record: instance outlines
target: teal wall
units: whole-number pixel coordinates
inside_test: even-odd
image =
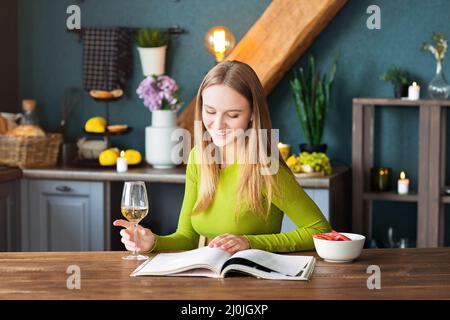
[[[188,30],[188,34],[182,35],[172,41],[168,54],[167,73],[176,79],[182,88],[182,97],[187,103],[193,97],[204,74],[214,65],[214,61],[203,45],[203,36],[210,27],[222,24],[228,26],[239,40],[269,4],[270,0],[222,1],[192,0],[169,1],[143,0],[86,0],[81,2],[73,0],[19,0],[20,70],[19,94],[21,98],[30,97],[37,99],[40,119],[48,131],[56,129],[60,119],[60,107],[64,90],[70,86],[82,86],[82,44],[77,41],[78,36],[65,32],[66,7],[71,4],[79,4],[82,11],[82,26],[94,26],[169,27],[177,24]],[[336,52],[340,51],[340,60],[324,137],[324,141],[329,145],[329,154],[334,164],[351,164],[351,103],[353,96],[392,97],[392,87],[379,80],[379,75],[393,64],[408,69],[422,88],[422,97],[426,97],[425,87],[435,72],[435,61],[430,53],[417,50],[421,42],[429,40],[432,31],[443,31],[450,39],[450,27],[449,23],[450,1],[444,0],[423,1],[417,0],[374,1],[350,0],[321,34],[308,51],[315,55],[320,69],[327,71]],[[418,143],[418,111],[413,109],[406,110],[386,107],[377,113],[375,161],[377,165],[391,166],[396,174],[404,169],[411,177],[413,188],[417,188]],[[150,124],[151,116],[134,93],[142,77],[137,53],[134,49],[134,76],[128,83],[126,98],[110,106],[111,123],[129,123],[135,130],[128,135],[114,138],[113,144],[118,147],[135,148],[144,152],[144,127]],[[273,126],[280,129],[280,139],[294,147],[294,152],[298,152],[298,143],[305,142],[295,112],[288,86],[290,73],[278,85],[269,97]],[[381,244],[389,226],[393,226],[398,236],[415,239],[416,204],[400,204],[378,203],[375,206],[374,233]],[[69,121],[69,133],[72,139],[82,136],[82,126],[89,117],[104,114],[104,107],[84,96],[82,104]],[[381,7],[381,30],[366,29],[366,7],[375,3]],[[450,76],[450,62],[444,65],[445,73]],[[306,66],[303,58],[294,67]],[[447,244],[450,238],[447,231]]]

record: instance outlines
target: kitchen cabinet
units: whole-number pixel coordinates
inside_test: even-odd
[[[315,203],[319,208],[324,215],[327,220],[331,224],[333,228],[346,231],[349,227],[348,223],[342,223],[336,221],[336,211],[339,209],[331,206],[333,196],[330,193],[328,189],[303,189],[308,195]],[[284,215],[282,226],[282,232],[287,232],[296,229],[297,227],[287,215]],[[347,216],[349,215],[349,211],[347,211]],[[347,204],[351,203],[349,201]]]
[[[104,182],[56,180],[24,179],[21,182],[21,193],[22,239],[22,250],[27,251],[96,251],[105,249],[104,224],[105,219],[104,200]]]
[[[2,182],[0,184],[0,251],[20,251],[20,221],[19,188],[19,180],[14,181]]]
[[[328,190],[324,189],[303,189],[308,195],[315,203],[323,213],[328,222],[330,222],[329,199],[329,194]],[[282,225],[282,232],[287,232],[293,230],[298,228],[287,215],[284,215]]]
[[[307,194],[312,199],[322,212],[327,220],[331,225],[333,229],[340,231],[350,231],[351,207],[351,188],[350,181],[351,177],[349,168],[345,167],[335,167],[333,175],[315,179],[298,179],[299,183]],[[284,216],[282,226],[282,232],[290,231],[297,228],[297,227],[286,214]]]
[[[33,181],[53,181],[53,186],[49,189],[52,196],[44,196],[41,187],[35,187],[34,196],[29,198],[29,202],[38,203],[36,199],[40,194],[41,201],[59,200],[63,208],[66,202],[61,199],[64,194],[56,193],[60,198],[55,198],[55,187],[80,181],[86,184],[93,183],[104,187],[99,195],[94,197],[97,205],[103,204],[103,208],[95,211],[99,213],[102,209],[105,213],[102,221],[104,229],[97,228],[104,231],[105,250],[125,250],[120,240],[119,228],[112,226],[111,222],[117,219],[123,219],[120,210],[120,202],[124,181],[144,181],[148,183],[147,188],[149,194],[150,210],[148,215],[141,221],[141,225],[149,228],[159,235],[166,235],[175,231],[177,227],[184,194],[185,173],[186,168],[182,166],[172,169],[155,169],[149,166],[143,166],[135,168],[131,168],[126,172],[118,174],[115,168],[107,169],[85,169],[70,167],[40,168],[22,170],[24,180]],[[327,219],[337,231],[350,231],[351,211],[351,177],[349,168],[345,166],[336,166],[332,175],[312,178],[297,177],[298,182],[322,211]],[[282,231],[288,231],[297,228],[286,215],[283,221]],[[41,229],[45,231],[47,220],[41,218]],[[48,209],[40,208],[40,216]],[[72,196],[67,198],[71,201],[75,201]],[[81,212],[73,215],[80,216]],[[52,215],[52,213],[45,213],[45,215]],[[34,239],[39,238],[34,234]],[[35,208],[39,207],[34,203]],[[23,199],[28,199],[25,195]],[[38,218],[34,217],[34,222]]]

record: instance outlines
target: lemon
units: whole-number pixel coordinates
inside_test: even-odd
[[[99,133],[104,133],[106,129],[106,126],[107,122],[105,118],[101,117],[93,117],[89,119],[88,119],[86,123],[85,124],[85,130],[86,132]]]
[[[99,157],[99,161],[100,165],[105,166],[111,166],[116,164],[117,162],[117,158],[119,157],[119,153],[118,149],[114,148],[110,148],[100,153]]]
[[[290,167],[296,165],[298,162],[298,160],[295,155],[291,155],[286,161],[286,164]]]
[[[138,164],[142,161],[142,157],[139,151],[133,149],[129,149],[125,151],[125,157],[127,160],[128,164],[133,165]]]

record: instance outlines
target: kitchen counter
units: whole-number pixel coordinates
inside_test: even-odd
[[[181,166],[171,169],[155,169],[147,165],[143,165],[133,168],[129,168],[128,172],[122,173],[116,172],[115,168],[83,168],[71,166],[39,169],[22,169],[23,178],[32,179],[45,179],[68,180],[101,181],[121,181],[142,180],[148,182],[175,183],[184,184],[186,166]],[[340,166],[334,168],[334,173],[330,176],[307,178],[296,178],[303,188],[329,188],[332,180],[336,179],[342,175],[349,172],[349,167]]]
[[[149,182],[178,183],[184,183],[185,179],[185,167],[182,166],[171,169],[155,169],[150,166],[144,165],[139,167],[129,168],[127,172],[122,173],[118,173],[115,168],[90,168],[70,166],[48,168],[24,169],[22,170],[23,178],[32,179],[74,180],[95,181],[124,181],[141,180]]]
[[[67,224],[78,223],[83,226],[81,217],[94,217],[99,220],[104,232],[103,239],[84,246],[100,246],[106,250],[123,248],[116,226],[112,227],[112,221],[121,218],[120,207],[124,181],[146,181],[152,205],[152,218],[142,221],[153,228],[155,232],[162,234],[172,233],[176,226],[184,195],[186,165],[182,165],[172,169],[156,169],[144,163],[138,166],[130,167],[127,172],[119,173],[114,168],[100,168],[68,166],[58,166],[51,168],[15,169],[8,168],[0,170],[0,178],[7,182],[3,183],[3,193],[11,197],[16,193],[21,199],[10,203],[19,203],[14,211],[9,215],[16,216],[22,215],[22,229],[32,217],[54,217],[54,221],[61,221],[62,226],[53,231],[71,227],[63,225],[69,219],[60,217],[66,211],[72,210],[71,219]],[[349,213],[351,212],[349,195],[351,194],[350,183],[351,172],[347,166],[334,167],[334,173],[329,176],[301,178],[297,176],[297,181],[322,211],[324,215],[337,229],[348,230]],[[50,243],[22,240],[22,246],[36,244],[36,250],[45,251],[48,245],[58,246],[60,242]],[[54,228],[48,223],[43,225],[39,232],[45,237]],[[291,220],[284,218],[282,229],[288,231],[295,227]],[[28,227],[23,233],[23,237],[32,238],[35,229]],[[76,235],[82,240],[84,233],[89,231],[87,226]],[[66,210],[52,210],[57,206]],[[77,250],[88,250],[76,245]]]
[[[44,252],[0,253],[1,266],[0,279],[0,299],[165,299],[169,300],[184,299],[231,299],[235,300],[262,299],[298,300],[305,299],[450,299],[450,248],[434,248],[422,249],[411,248],[407,249],[364,249],[360,257],[351,263],[329,263],[318,258],[311,281],[274,281],[242,276],[222,279],[183,277],[130,277],[129,275],[141,262],[122,260],[126,252]],[[81,273],[81,290],[69,290],[66,286],[69,275],[67,271],[69,265],[79,266]],[[368,284],[374,284],[374,273],[367,267],[376,265],[380,268],[381,288],[368,289]],[[316,256],[316,252],[300,252],[295,254]]]
[[[20,179],[22,176],[22,172],[20,169],[16,168],[12,168],[4,166],[0,166],[0,183]]]

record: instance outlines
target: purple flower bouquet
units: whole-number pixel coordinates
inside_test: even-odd
[[[181,108],[182,102],[179,96],[180,90],[175,80],[166,75],[153,75],[145,78],[139,85],[136,92],[143,101],[143,104],[152,112],[156,110],[170,110],[176,112]]]

